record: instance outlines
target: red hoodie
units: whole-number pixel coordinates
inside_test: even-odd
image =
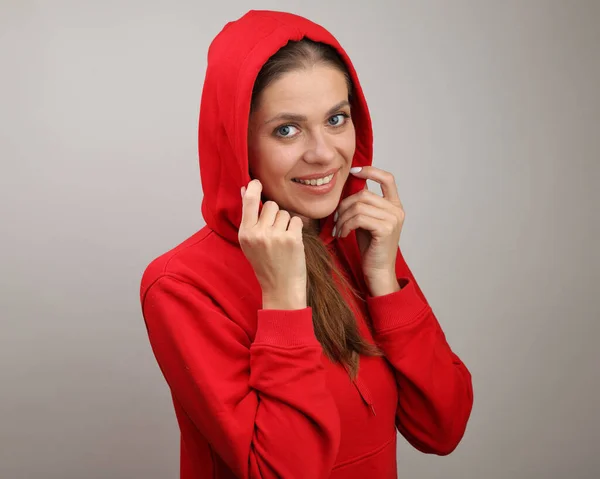
[[[378,344],[386,357],[361,357],[358,376],[353,382],[344,367],[328,360],[314,334],[311,308],[290,311],[261,309],[261,288],[236,239],[241,218],[240,188],[250,181],[247,156],[247,132],[251,92],[256,75],[267,59],[290,40],[310,39],[333,45],[346,62],[355,87],[352,109],[357,138],[353,167],[372,164],[372,127],[368,110],[355,70],[343,49],[327,30],[301,17],[279,12],[251,11],[238,20],[227,24],[210,45],[199,120],[199,152],[203,194],[202,212],[207,225],[178,246],[154,260],[145,271],[141,286],[142,309],[154,354],[171,391],[181,435],[181,478],[342,478],[347,479],[396,478],[396,429],[419,451],[441,455],[452,452],[462,438],[472,406],[472,386],[469,371],[450,348],[436,318],[398,248],[396,271],[401,290],[385,296],[370,297],[362,276],[355,234],[339,240],[332,237],[333,217],[321,220],[321,236],[335,261],[366,301],[351,301],[362,335]],[[342,198],[362,190],[366,181],[350,176],[345,186]],[[372,323],[373,336],[366,322]]]

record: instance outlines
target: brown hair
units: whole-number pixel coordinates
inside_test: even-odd
[[[337,279],[339,285],[361,301],[359,295],[335,265],[326,247],[319,237],[318,232],[306,225],[303,230],[303,237],[307,270],[307,301],[313,312],[313,321],[316,337],[320,342],[326,355],[332,360],[342,364],[354,378],[357,374],[360,354],[371,355],[381,355],[380,349],[369,343],[361,336],[353,313],[334,281]],[[351,102],[353,88],[352,81],[344,62],[333,47],[304,38],[299,41],[291,41],[272,56],[263,66],[258,75],[252,92],[251,111],[255,109],[262,91],[281,75],[291,71],[309,67],[320,63],[331,65],[344,74],[348,87],[348,97]]]

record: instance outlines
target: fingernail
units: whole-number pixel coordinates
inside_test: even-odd
[[[335,225],[332,231],[332,236],[335,237],[336,235],[336,227]]]
[[[241,195],[243,199],[246,189],[246,188],[247,187],[243,186],[241,188]]]
[[[350,169],[350,173],[354,174],[359,173],[362,169],[362,167],[354,167]]]
[[[338,216],[338,212],[336,209],[334,216],[334,222],[337,222]]]

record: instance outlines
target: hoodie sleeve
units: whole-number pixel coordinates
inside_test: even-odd
[[[470,373],[457,355],[453,353],[432,310],[398,249],[396,268],[396,274],[401,290],[394,293],[376,297],[367,296],[367,305],[373,324],[376,340],[395,370],[399,400],[396,418],[398,430],[414,447],[423,452],[444,455],[451,453],[463,437],[472,408],[473,393]]]
[[[290,311],[276,310],[258,310],[256,337],[251,344],[246,333],[206,296],[194,287],[171,276],[163,276],[150,287],[143,299],[143,312],[153,352],[175,398],[216,453],[239,478],[328,478],[337,455],[340,437],[339,413],[327,388],[321,346],[314,334],[311,308]]]

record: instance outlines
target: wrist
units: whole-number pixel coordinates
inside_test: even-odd
[[[296,297],[283,294],[271,293],[263,294],[262,301],[262,309],[279,310],[297,310],[307,308],[307,302],[305,297],[298,296]]]
[[[369,290],[370,295],[373,297],[382,296],[394,293],[395,292],[400,291],[401,288],[395,275],[395,272],[389,274],[385,274],[377,275],[374,279],[365,278],[366,283]]]

